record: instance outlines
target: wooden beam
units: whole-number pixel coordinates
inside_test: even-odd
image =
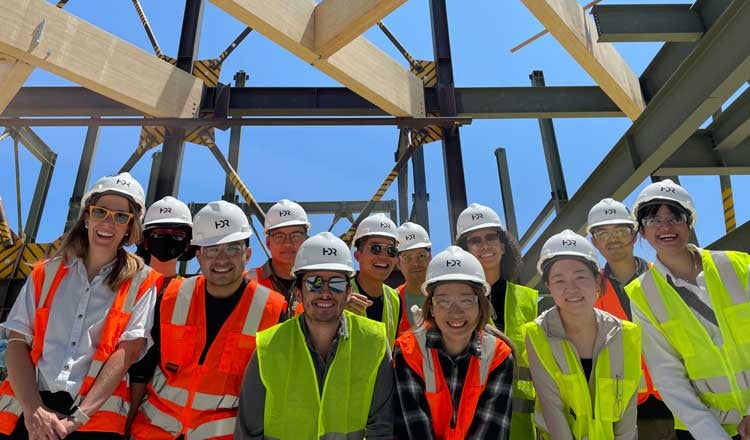
[[[18,92],[32,72],[34,67],[28,64],[2,54],[0,54],[0,115],[4,112],[8,105]]]
[[[636,120],[646,106],[642,95],[638,78],[611,43],[598,43],[598,33],[593,19],[588,16],[576,0],[521,0],[525,5],[579,64],[623,111],[632,120]]]
[[[58,8],[44,0],[1,0],[0,5],[0,15],[3,19],[3,24],[0,28],[0,52],[79,84],[100,94],[134,108],[148,115],[160,117],[196,117],[200,104],[203,86],[199,79],[96,27]]]
[[[424,106],[424,90],[421,80],[363,37],[358,37],[328,58],[323,58],[315,50],[315,10],[317,3],[313,0],[276,0],[272,2],[265,0],[209,0],[215,5],[286,49],[368,100],[393,116],[404,117],[421,117],[425,115]]]
[[[315,35],[314,46],[315,52],[325,58],[330,56],[362,34],[404,3],[407,0],[322,0],[315,9]]]

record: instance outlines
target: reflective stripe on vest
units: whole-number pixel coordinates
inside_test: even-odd
[[[750,302],[746,288],[750,255],[738,252],[712,252],[703,250],[701,254],[703,272],[711,306],[716,316],[722,340],[721,346],[717,346],[704,326],[684,300],[654,267],[626,287],[631,298],[680,355],[688,378],[697,395],[731,436],[737,433],[736,426],[750,404],[750,315]],[[685,429],[684,423],[676,419],[676,427]]]
[[[397,321],[401,302],[399,292],[383,283],[382,287],[383,307],[383,314],[380,322],[384,323],[386,328],[386,333],[389,341],[390,347],[394,346],[395,340],[398,333],[398,328],[399,324]],[[355,280],[351,285],[352,287],[352,292],[360,293],[358,285]]]
[[[536,321],[525,326],[527,333],[541,363],[556,383],[564,406],[563,410],[574,438],[578,439],[593,438],[599,440],[614,440],[613,423],[619,421],[636,391],[640,373],[640,328],[629,322],[623,320],[621,331],[610,339],[608,344],[598,353],[593,373],[595,384],[594,400],[592,401],[589,385],[577,354],[571,343],[559,338],[548,338],[541,326]],[[537,417],[540,426],[544,427],[542,417]]]
[[[387,348],[387,341],[383,324],[373,320],[344,311],[349,337],[339,336],[338,345],[326,374],[322,391],[319,387],[310,351],[304,337],[299,316],[258,334],[256,353],[260,378],[266,390],[264,410],[264,435],[269,438],[292,439],[345,438],[363,438],[369,415],[376,379]]]

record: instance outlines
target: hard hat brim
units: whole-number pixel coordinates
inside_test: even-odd
[[[429,248],[433,247],[431,242],[427,242],[425,243],[417,243],[413,244],[410,246],[401,247],[397,247],[399,253],[415,249],[424,248]]]
[[[483,285],[484,290],[484,295],[489,297],[490,287],[486,280],[483,280],[477,277],[456,273],[451,273],[438,276],[425,281],[422,285],[420,289],[424,296],[428,296],[428,289],[433,285],[442,282],[460,282],[465,281]]]
[[[537,270],[540,275],[543,275],[543,269],[548,266],[552,263],[561,259],[576,259],[586,263],[592,264],[598,273],[601,269],[598,261],[594,261],[587,255],[583,253],[575,252],[566,252],[564,253],[557,253],[552,257],[544,260],[540,260],[537,264]]]
[[[497,228],[506,233],[506,231],[503,225],[499,223],[487,223],[483,224],[477,225],[466,229],[456,236],[456,240],[460,240],[462,237],[471,232],[482,229],[486,229]]]
[[[591,229],[602,226],[622,224],[623,225],[630,225],[637,228],[637,222],[634,220],[616,219],[608,220],[597,222],[591,225],[587,225],[587,234],[591,234]]]
[[[295,276],[300,273],[304,272],[319,271],[328,271],[341,272],[347,274],[349,278],[355,277],[356,272],[353,268],[348,266],[344,264],[334,263],[318,263],[320,264],[315,264],[303,266],[298,268],[294,268],[292,275]]]
[[[167,218],[165,219],[158,219],[152,220],[143,224],[144,229],[159,227],[180,226],[185,226],[192,227],[192,223],[180,218]]]
[[[267,234],[274,230],[285,227],[294,226],[304,226],[308,231],[311,226],[309,222],[307,222],[296,220],[292,220],[287,222],[286,222],[275,225],[271,228],[267,229],[264,229],[264,234],[268,235]]]
[[[389,238],[395,240],[397,246],[399,242],[399,241],[397,236],[393,234],[390,234],[378,232],[375,232],[371,233],[367,233],[357,237],[353,240],[353,245],[356,245],[356,243],[365,238],[372,237],[382,237]]]
[[[224,236],[217,237],[213,237],[201,240],[197,240],[195,239],[191,240],[191,245],[201,247],[211,246],[216,245],[228,243],[248,239],[253,233],[249,231],[240,231],[242,232],[237,232]]]

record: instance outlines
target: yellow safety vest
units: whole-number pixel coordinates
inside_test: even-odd
[[[712,308],[716,316],[723,343],[722,348],[715,345],[708,332],[679,294],[654,267],[629,284],[625,289],[631,299],[646,315],[651,322],[679,354],[694,391],[731,437],[737,434],[737,426],[750,404],[750,299],[747,295],[749,255],[741,252],[714,252],[703,250],[701,255],[705,280]],[[685,425],[675,417],[675,426],[679,429],[686,429]]]
[[[264,438],[301,440],[308,439],[364,439],[365,431],[378,370],[386,351],[386,338],[384,324],[344,311],[349,338],[340,337],[334,358],[327,372],[322,393],[319,389],[313,362],[301,328],[300,315],[258,334],[256,355],[261,379],[266,390],[264,414]]]
[[[572,344],[568,340],[547,337],[542,327],[536,322],[527,323],[524,328],[543,366],[556,383],[564,406],[563,410],[574,438],[578,440],[614,440],[614,423],[620,420],[630,401],[636,393],[641,373],[640,363],[641,341],[641,328],[629,321],[622,321],[622,328],[600,352],[597,356],[593,373],[595,380],[595,394],[592,402],[589,385],[578,356]]]
[[[385,324],[386,332],[390,347],[394,347],[395,340],[398,334],[399,317],[399,313],[401,309],[400,298],[398,291],[385,284],[382,285],[383,307],[381,322]],[[360,293],[359,287],[355,280],[351,280],[352,292],[356,293]]]

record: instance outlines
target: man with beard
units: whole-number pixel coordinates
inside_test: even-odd
[[[607,262],[601,272],[604,284],[603,293],[594,306],[608,312],[620,319],[632,321],[632,315],[629,298],[624,289],[626,285],[650,268],[645,260],[634,256],[633,249],[637,233],[637,223],[629,211],[622,203],[610,198],[605,198],[591,208],[588,217],[588,231],[591,235],[593,244]],[[643,373],[638,393],[638,437],[658,440],[675,439],[674,421],[671,413],[655,389],[645,362],[642,357],[641,365]]]
[[[393,435],[393,400],[394,383],[390,351],[383,324],[344,310],[351,291],[351,280],[355,274],[349,250],[344,242],[327,231],[308,239],[299,249],[293,267],[295,296],[304,304],[304,312],[290,320],[258,334],[257,349],[247,368],[241,392],[235,439],[243,440],[272,438],[283,439],[343,438],[391,439]]]
[[[285,312],[286,303],[282,295],[243,277],[245,265],[252,254],[248,244],[251,231],[247,217],[238,206],[224,201],[216,201],[208,204],[195,215],[192,244],[198,247],[196,254],[202,275],[183,280],[173,280],[156,307],[153,331],[154,345],[139,366],[138,374],[131,374],[131,381],[148,382],[147,397],[138,410],[130,432],[133,438],[153,440],[184,438],[224,438],[233,434],[243,373],[256,345],[256,333],[277,324]]]

